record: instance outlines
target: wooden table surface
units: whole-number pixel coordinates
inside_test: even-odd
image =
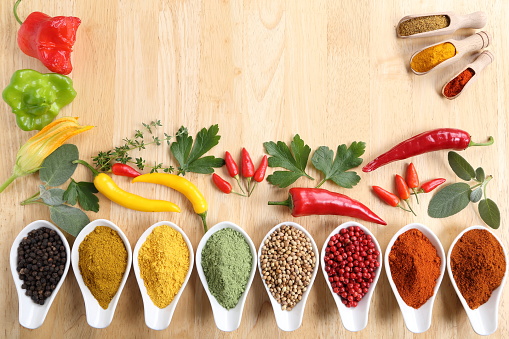
[[[219,123],[221,141],[210,153],[222,157],[227,150],[237,157],[245,146],[257,164],[264,153],[263,142],[282,140],[288,142],[297,133],[313,150],[324,144],[335,150],[338,144],[365,141],[367,146],[364,163],[400,141],[421,132],[440,127],[456,127],[470,132],[475,140],[482,141],[492,134],[496,141],[494,146],[467,150],[461,154],[475,166],[481,166],[494,177],[487,190],[490,197],[499,204],[503,220],[497,234],[508,248],[508,172],[509,38],[509,2],[484,0],[470,1],[325,1],[256,0],[250,1],[98,1],[60,1],[24,0],[19,9],[22,19],[34,10],[53,15],[73,15],[82,19],[73,54],[72,78],[79,96],[59,115],[80,117],[80,123],[96,126],[93,130],[73,138],[82,159],[89,160],[98,152],[119,145],[145,122],[158,119],[165,125],[159,131],[173,134],[184,124],[194,136],[200,128]],[[258,272],[249,294],[239,330],[225,334],[216,328],[208,300],[195,269],[168,329],[158,332],[145,327],[141,297],[132,269],[111,326],[98,331],[86,323],[84,304],[74,274],[70,271],[42,327],[30,331],[18,325],[18,302],[7,258],[14,238],[25,225],[37,219],[50,219],[47,207],[36,205],[20,206],[20,202],[37,191],[39,183],[38,174],[19,179],[1,195],[0,262],[0,336],[9,338],[164,337],[254,337],[312,337],[401,338],[414,336],[406,328],[384,269],[372,300],[368,326],[356,334],[345,330],[321,272],[312,287],[301,328],[288,334],[277,328],[269,301]],[[456,100],[448,101],[439,94],[444,83],[476,57],[470,53],[451,66],[420,77],[409,72],[409,58],[416,50],[452,36],[418,39],[396,39],[395,25],[403,15],[451,10],[464,14],[484,9],[489,19],[485,28],[493,37],[489,50],[495,55],[495,62],[485,69],[474,86]],[[292,217],[286,208],[267,206],[267,200],[285,200],[288,191],[261,182],[250,199],[220,193],[212,184],[210,176],[191,173],[185,176],[198,185],[210,202],[208,222],[232,221],[245,229],[257,246],[271,227],[285,220],[300,223],[311,233],[320,249],[332,229],[351,218],[334,216]],[[374,233],[384,251],[390,239],[402,226],[416,221],[425,224],[437,234],[447,252],[453,239],[468,226],[483,224],[474,205],[447,219],[431,219],[426,212],[429,194],[416,207],[417,217],[383,204],[370,190],[371,184],[391,188],[394,174],[403,172],[408,161],[400,161],[368,174],[358,171],[362,179],[354,189],[343,189],[328,182],[322,187],[342,193],[364,202],[388,222],[387,227],[363,222]],[[182,226],[196,248],[203,233],[199,218],[192,211],[191,205],[179,193],[153,185],[131,184],[125,177],[114,178],[122,188],[149,197],[171,200],[184,208],[182,214],[135,212],[116,205],[101,196],[99,213],[87,213],[91,219],[106,218],[117,224],[127,235],[132,246],[148,226],[165,219]],[[476,336],[446,273],[436,299],[431,328],[420,337],[468,338]],[[26,68],[47,72],[40,62],[21,53],[16,42],[18,25],[11,14],[11,1],[0,2],[0,88],[4,88],[15,70]],[[2,163],[1,182],[9,177],[18,147],[35,133],[20,131],[8,106],[2,102],[0,143]],[[444,176],[450,183],[458,180],[447,164],[447,152],[443,151],[412,158],[422,180]],[[500,305],[498,329],[493,338],[509,337],[509,293],[507,285]],[[145,159],[176,165],[165,146],[148,148],[142,154]],[[73,177],[79,180],[91,180],[90,172],[80,167]],[[301,177],[293,186],[312,187],[318,183]],[[462,39],[475,30],[461,30],[451,37]],[[321,175],[309,165],[309,173],[317,179]],[[216,172],[227,178],[225,167]]]

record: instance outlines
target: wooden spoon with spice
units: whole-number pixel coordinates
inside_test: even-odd
[[[454,12],[444,12],[427,14],[413,15],[403,17],[398,24],[396,28],[396,33],[399,38],[414,38],[435,36],[452,34],[457,30],[463,28],[472,28],[479,29],[485,26],[487,21],[487,16],[485,12],[480,11],[465,15],[459,15]]]
[[[442,93],[446,98],[451,100],[457,97],[469,86],[479,77],[479,73],[488,65],[495,59],[492,53],[488,51],[484,51],[477,57],[475,61],[466,66],[462,71],[457,74],[449,81],[444,85],[442,89]]]
[[[491,39],[489,34],[487,32],[481,31],[462,40],[449,39],[426,47],[413,54],[410,60],[410,67],[413,72],[418,75],[423,75],[434,69],[447,66],[453,63],[459,59],[465,54],[474,51],[488,47]]]

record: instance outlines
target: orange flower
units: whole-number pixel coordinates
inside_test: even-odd
[[[18,178],[38,171],[44,160],[55,150],[71,137],[90,129],[94,126],[82,126],[77,123],[78,118],[68,117],[64,117],[54,121],[46,126],[39,132],[28,140],[18,151],[15,165],[11,177],[5,183],[0,186],[0,193],[11,183]]]

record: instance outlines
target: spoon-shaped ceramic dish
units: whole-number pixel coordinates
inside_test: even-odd
[[[316,259],[316,263],[307,289],[302,295],[302,300],[297,303],[290,311],[286,310],[282,310],[281,306],[272,295],[264,280],[262,280],[272,305],[278,327],[282,330],[287,331],[293,331],[297,329],[301,326],[306,303],[310,291],[313,285],[316,275],[318,271],[319,263],[318,264],[319,256],[318,249],[314,240],[307,230],[297,223],[291,222],[284,222],[277,225],[270,230],[263,239],[258,250],[258,263],[260,275],[263,276],[262,270],[260,262],[261,254],[265,241],[273,232],[282,226],[285,225],[293,226],[301,231],[310,239],[313,249],[314,254]]]
[[[196,266],[198,274],[209,299],[212,309],[216,326],[223,331],[235,331],[240,325],[243,310],[246,298],[250,289],[256,270],[256,250],[252,241],[248,234],[241,228],[235,224],[230,222],[220,222],[208,230],[202,238],[197,248],[196,259]],[[252,269],[244,292],[235,307],[229,310],[220,305],[216,299],[211,293],[202,267],[202,250],[211,235],[225,228],[231,228],[241,233],[244,237],[250,248],[252,256]]]
[[[133,256],[133,267],[136,277],[142,296],[144,307],[145,322],[148,327],[155,330],[162,330],[168,327],[171,321],[172,317],[181,295],[187,284],[193,268],[194,262],[194,253],[192,245],[189,239],[182,229],[173,223],[166,221],[162,221],[153,225],[144,232],[139,239],[134,249]],[[139,251],[146,239],[152,232],[155,228],[164,225],[168,226],[181,234],[186,244],[189,251],[189,268],[182,285],[172,301],[168,306],[162,309],[155,305],[148,294],[146,287],[140,273],[138,258]]]
[[[494,60],[493,54],[489,51],[484,51],[477,57],[475,61],[466,66],[463,70],[459,72],[453,77],[443,86],[442,91],[442,95],[448,99],[452,100],[456,98],[467,88],[478,79],[481,71]],[[457,95],[449,97],[444,92],[447,85],[464,71],[470,68],[475,73],[472,77],[465,85]]]
[[[26,226],[18,235],[14,241],[10,253],[10,262],[11,270],[18,296],[19,304],[19,323],[26,328],[33,329],[40,327],[43,323],[51,305],[64,281],[68,272],[70,264],[71,251],[68,242],[62,232],[50,222],[43,220],[37,220]],[[49,228],[55,231],[60,237],[65,247],[67,259],[64,271],[58,283],[50,296],[45,301],[44,305],[37,304],[31,300],[31,298],[25,295],[26,290],[21,288],[23,282],[19,277],[17,270],[17,258],[18,260],[17,250],[22,239],[27,236],[30,231],[41,228],[43,227]]]
[[[340,225],[329,234],[322,248],[320,256],[320,264],[327,284],[337,306],[344,327],[348,330],[353,332],[362,330],[367,327],[370,303],[372,296],[382,270],[382,252],[378,242],[374,236],[366,227],[359,223],[355,222],[347,222]],[[328,279],[328,275],[325,269],[324,258],[326,253],[326,249],[330,238],[339,233],[341,229],[350,227],[353,226],[358,226],[367,234],[371,236],[376,248],[380,253],[377,260],[380,265],[376,272],[376,275],[366,294],[364,296],[358,303],[357,307],[346,307],[342,302],[340,296],[334,293],[331,285]]]
[[[103,219],[98,219],[85,226],[76,238],[72,248],[71,259],[74,273],[84,299],[87,319],[89,325],[96,328],[104,328],[110,325],[120,296],[130,271],[132,260],[132,252],[130,244],[127,238],[120,228],[110,221]],[[88,234],[92,232],[97,226],[104,226],[109,227],[116,231],[124,243],[127,254],[127,263],[125,271],[119,287],[115,295],[110,302],[107,309],[103,309],[85,284],[82,277],[79,267],[79,246]]]
[[[445,67],[455,62],[461,58],[465,54],[469,52],[482,49],[489,46],[491,38],[487,32],[481,31],[466,38],[462,40],[449,39],[435,44],[430,45],[425,47],[413,54],[410,60],[410,66],[414,58],[414,57],[424,50],[431,47],[442,44],[446,43],[450,43],[454,45],[456,50],[456,54],[452,57],[440,63],[426,72],[420,72],[415,70],[411,67],[412,72],[418,75],[422,75],[426,74],[431,71],[436,69]]]
[[[385,267],[387,276],[391,287],[393,291],[402,313],[406,327],[413,333],[421,333],[427,331],[431,324],[433,305],[445,271],[446,263],[445,253],[440,241],[436,235],[426,226],[418,223],[413,223],[403,227],[393,236],[388,245],[385,254]],[[417,309],[409,306],[403,301],[392,278],[392,275],[389,263],[389,255],[394,243],[400,235],[411,229],[418,229],[426,236],[437,251],[437,253],[441,260],[440,271],[440,276],[437,278],[433,296],[428,299],[426,303]]]
[[[453,286],[466,312],[472,326],[475,332],[480,335],[489,335],[495,332],[498,326],[498,310],[503,288],[507,279],[508,273],[508,267],[506,266],[506,271],[499,287],[498,287],[493,291],[489,300],[485,303],[473,311],[468,305],[457,286],[452,272],[450,259],[452,251],[458,240],[467,232],[474,229],[481,229],[489,232],[497,239],[503,250],[507,266],[508,263],[507,250],[496,234],[487,228],[482,226],[471,226],[460,233],[453,241],[449,249],[447,257],[447,267],[449,276]]]
[[[485,12],[479,11],[465,15],[459,15],[454,12],[443,12],[426,14],[412,15],[403,17],[399,22],[396,28],[397,36],[400,38],[417,38],[452,34],[457,30],[463,28],[470,28],[479,29],[485,26],[487,21],[487,16]],[[399,34],[399,27],[402,23],[411,19],[430,16],[439,16],[442,15],[449,17],[449,24],[447,27],[431,31],[404,36]]]

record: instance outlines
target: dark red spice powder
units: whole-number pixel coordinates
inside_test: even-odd
[[[444,89],[444,95],[447,97],[453,97],[457,95],[462,91],[464,87],[468,82],[475,74],[475,73],[471,68],[467,68],[461,73],[447,84]]]

